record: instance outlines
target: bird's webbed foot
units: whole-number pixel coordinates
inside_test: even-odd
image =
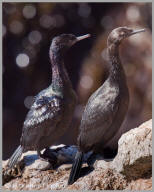
[[[37,151],[39,158],[44,161],[48,162],[47,166],[46,167],[41,169],[42,170],[54,169],[57,163],[57,157],[53,154],[49,148],[46,148],[46,149],[43,153],[42,155],[40,151]]]

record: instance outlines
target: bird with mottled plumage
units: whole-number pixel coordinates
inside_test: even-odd
[[[72,85],[64,66],[64,56],[67,50],[73,45],[77,42],[90,36],[89,34],[78,37],[71,34],[62,34],[62,35],[55,37],[52,41],[49,52],[50,59],[52,67],[52,81],[51,85],[47,88],[41,91],[35,98],[34,102],[31,107],[27,115],[23,125],[22,133],[20,141],[20,145],[13,154],[9,160],[7,166],[9,169],[13,167],[17,163],[23,152],[30,150],[36,150],[40,158],[46,158],[39,152],[43,149],[47,149],[63,135],[69,126],[72,119],[74,110],[76,105],[76,99],[77,101],[76,95],[72,87]]]

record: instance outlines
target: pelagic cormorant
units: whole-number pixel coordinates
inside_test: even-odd
[[[35,98],[35,100],[28,113],[24,122],[19,146],[13,154],[9,160],[7,165],[9,169],[13,167],[21,156],[23,152],[30,150],[36,150],[40,158],[46,158],[39,152],[44,148],[48,149],[48,147],[52,145],[56,140],[62,136],[69,126],[71,120],[73,115],[74,110],[76,103],[76,95],[73,90],[72,85],[65,68],[63,59],[66,52],[72,45],[81,40],[89,37],[89,34],[83,36],[77,37],[71,34],[62,34],[62,35],[55,37],[52,41],[49,52],[50,59],[52,67],[52,81],[51,85],[47,88],[41,91]]]
[[[79,176],[80,168],[81,170],[83,154],[89,151],[92,151],[97,154],[102,154],[106,144],[113,138],[118,131],[125,117],[128,108],[129,100],[129,96],[125,73],[120,61],[119,54],[119,47],[122,41],[126,38],[137,33],[144,31],[144,29],[138,30],[133,30],[129,28],[125,27],[120,27],[113,30],[110,34],[107,41],[107,46],[109,62],[109,75],[107,79],[100,88],[93,93],[90,97],[86,105],[82,118],[80,128],[80,132],[78,138],[78,151],[75,158],[69,178],[68,183],[69,185],[76,181]]]

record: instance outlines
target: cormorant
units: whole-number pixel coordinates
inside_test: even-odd
[[[78,37],[71,34],[63,34],[54,38],[53,39],[50,47],[49,54],[52,67],[52,81],[51,85],[47,88],[43,90],[36,96],[35,95],[35,100],[30,109],[27,115],[23,125],[22,133],[19,146],[13,154],[9,160],[7,166],[9,169],[13,167],[21,156],[23,152],[30,150],[36,150],[40,158],[45,158],[40,151],[45,148],[48,149],[49,145],[50,146],[62,136],[69,126],[71,121],[76,104],[76,95],[72,87],[72,85],[65,68],[63,59],[66,52],[69,48],[77,42],[90,36],[89,34]]]
[[[125,117],[128,108],[129,100],[129,94],[126,79],[125,73],[120,60],[119,53],[119,47],[122,41],[126,38],[137,33],[145,31],[143,29],[139,30],[135,30],[125,27],[120,27],[113,30],[110,34],[107,41],[107,47],[109,59],[109,75],[107,79],[100,88],[93,93],[90,97],[86,105],[82,118],[80,127],[80,131],[77,142],[78,144],[78,151],[75,158],[69,178],[68,183],[69,185],[75,182],[79,176],[80,171],[82,164],[83,154],[89,151],[93,151],[94,153],[99,154],[103,153],[105,146],[115,135],[118,131]]]

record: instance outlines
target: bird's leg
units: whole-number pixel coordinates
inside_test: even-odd
[[[51,167],[51,165],[49,161],[43,156],[39,150],[37,150],[37,152],[39,159],[41,159],[43,161],[47,161],[48,163],[45,167],[41,168],[39,168],[40,171],[44,171],[50,169]]]
[[[93,165],[97,158],[101,157],[100,156],[99,154],[93,152],[90,156],[87,161],[87,163],[89,167],[93,167]]]
[[[49,148],[46,148],[46,149],[43,153],[42,155],[41,153],[38,149],[37,153],[40,159],[44,161],[47,161],[49,164],[49,166],[47,166],[48,168],[51,167],[49,168],[54,168],[57,162],[57,157],[51,152]],[[47,168],[44,169],[46,170]]]
[[[38,149],[37,152],[39,159],[43,160],[44,161],[49,161],[45,154],[45,151],[42,155],[41,153]]]
[[[19,164],[16,165],[18,174],[17,176],[21,176],[22,174],[22,172]]]
[[[43,151],[43,155],[46,159],[47,158],[48,161],[53,164],[54,162],[54,165],[57,161],[57,158],[55,154],[51,151],[49,147],[48,146],[44,152]]]
[[[50,154],[51,152],[49,147],[46,147],[44,153],[42,154]]]

